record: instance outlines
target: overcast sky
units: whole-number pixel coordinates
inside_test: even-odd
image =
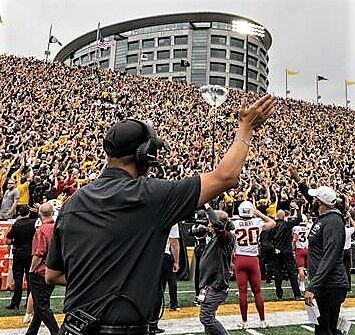
[[[99,20],[103,26],[132,19],[161,14],[204,11],[213,11],[230,13],[247,17],[256,21],[263,25],[271,32],[273,43],[269,52],[270,81],[269,92],[284,96],[285,88],[285,68],[299,71],[299,75],[289,78],[289,88],[293,97],[311,101],[315,101],[315,74],[322,75],[330,80],[320,82],[320,92],[323,102],[345,105],[344,79],[355,79],[355,0],[186,0],[127,0],[0,0],[0,14],[4,24],[0,26],[0,53],[31,56],[43,59],[48,37],[49,26],[53,22],[53,34],[65,45],[75,38],[96,28]],[[355,85],[349,87],[350,106],[355,109]],[[51,44],[52,57],[59,51],[60,46]]]

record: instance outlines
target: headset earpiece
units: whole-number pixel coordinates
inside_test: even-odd
[[[157,151],[162,148],[163,141],[158,138],[156,132],[151,126],[144,122],[139,120],[129,119],[141,125],[146,133],[146,141],[139,146],[136,151],[135,158],[137,165],[142,166],[153,166],[157,164],[156,157],[157,159]]]

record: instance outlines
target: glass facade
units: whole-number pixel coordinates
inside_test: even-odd
[[[216,49],[212,48],[210,52],[211,59],[212,58],[220,58],[225,59],[226,57],[226,50],[220,49]]]
[[[217,76],[210,76],[210,78],[209,83],[213,85],[218,85],[225,86],[226,79],[225,77]]]
[[[102,68],[113,68],[124,71],[128,74],[137,75],[157,76],[171,80],[192,82],[198,85],[204,85],[208,83],[228,86],[239,89],[245,88],[245,62],[248,58],[248,89],[259,92],[266,92],[268,84],[268,55],[267,50],[270,46],[265,41],[254,36],[249,36],[248,49],[248,57],[246,57],[245,36],[234,32],[229,23],[196,19],[191,21],[176,23],[155,25],[123,32],[117,32],[110,36],[105,36],[112,44],[111,49],[96,51],[96,40],[74,52],[69,64],[78,65],[96,66],[97,60]],[[183,60],[187,66],[180,66]]]
[[[211,62],[210,65],[210,70],[212,71],[221,72],[225,72],[226,70],[226,64],[224,63],[219,63]]]

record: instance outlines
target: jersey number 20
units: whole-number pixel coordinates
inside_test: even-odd
[[[236,229],[235,231],[237,242],[239,246],[249,246],[258,245],[259,237],[260,232],[258,227],[251,227],[253,228],[245,229],[244,228]]]

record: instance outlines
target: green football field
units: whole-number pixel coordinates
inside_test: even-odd
[[[193,301],[195,296],[194,291],[194,286],[192,281],[178,281],[178,298],[180,307],[188,307],[193,306]],[[65,293],[64,287],[57,286],[52,295],[51,306],[55,313],[61,313],[63,306],[63,297]],[[7,292],[0,292],[0,316],[8,316],[15,315],[13,311],[5,309],[5,306],[10,303],[11,292],[5,291]],[[274,284],[266,284],[263,282],[262,284],[265,301],[277,301],[274,288]],[[237,294],[235,283],[231,281],[230,290],[225,304],[237,304]],[[288,281],[284,281],[283,284],[286,288],[284,288],[284,300],[291,300],[294,298]],[[169,308],[169,296],[166,290],[165,299],[165,304],[166,308]],[[253,300],[251,292],[249,290],[249,301],[252,302]],[[25,312],[23,306],[21,306],[21,315]],[[352,282],[355,283],[355,275],[352,275]],[[349,297],[355,297],[354,291]],[[353,292],[355,287],[353,285]]]

